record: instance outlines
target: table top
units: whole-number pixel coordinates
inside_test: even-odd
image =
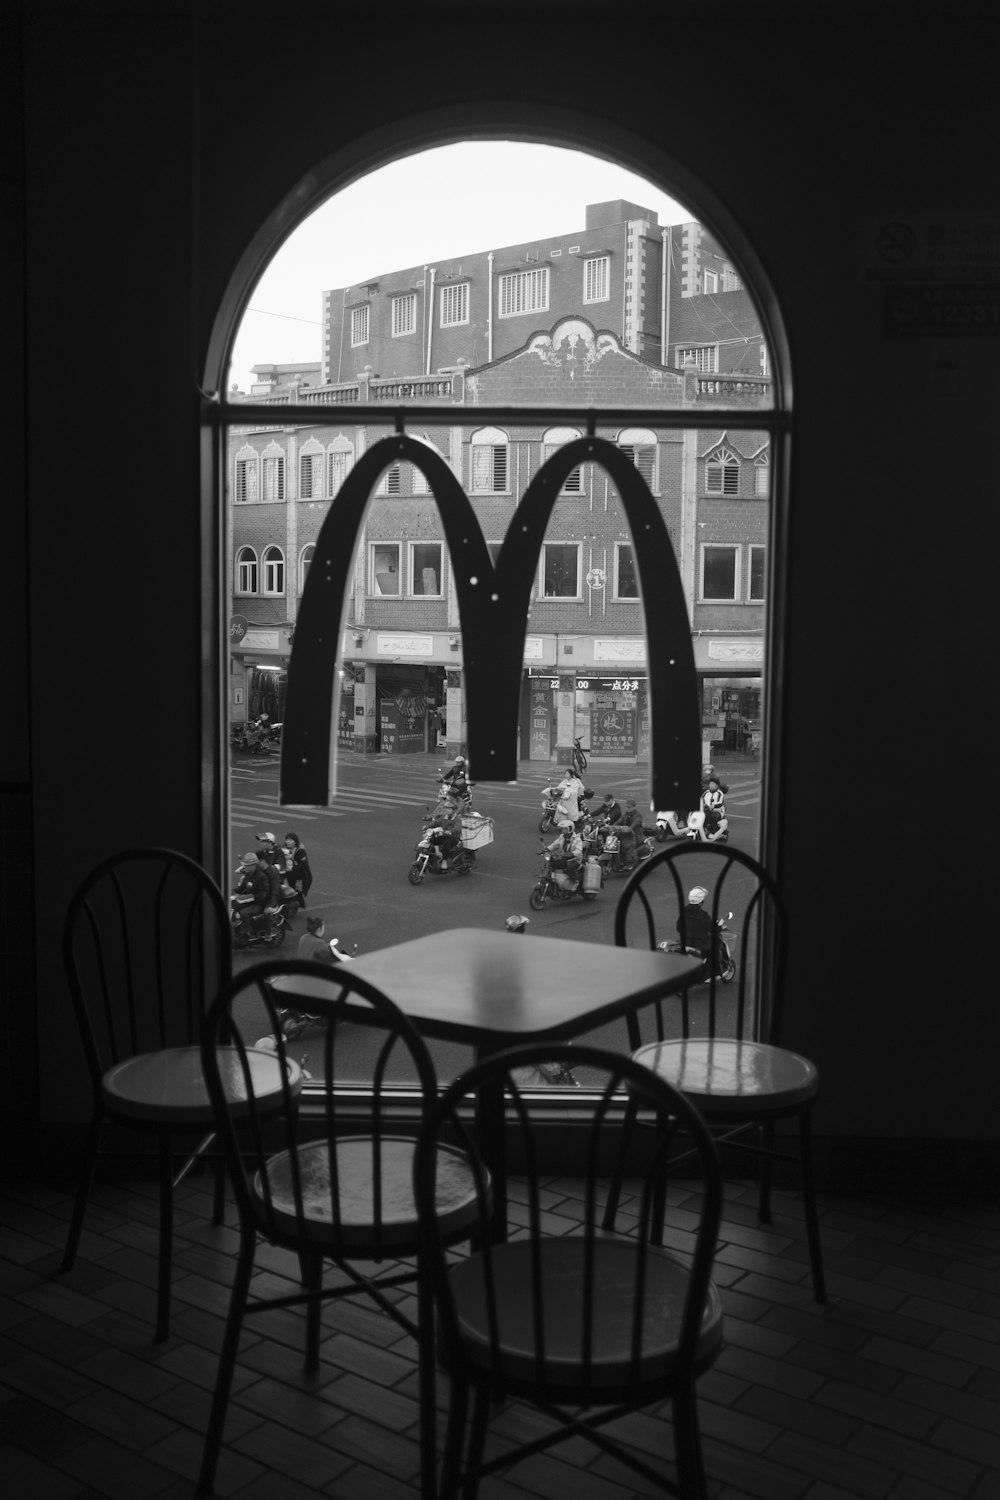
[[[575,1036],[690,984],[704,967],[700,958],[567,939],[525,935],[480,928],[456,928],[383,948],[355,959],[352,968],[384,992],[429,1037],[477,1044],[498,1042],[504,1045],[541,1036],[557,1040]],[[338,983],[335,968],[326,982],[299,975],[275,980],[274,988],[303,1001]]]

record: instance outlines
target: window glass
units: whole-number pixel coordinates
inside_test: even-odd
[[[411,592],[418,596],[439,596],[443,593],[442,576],[442,547],[440,543],[432,543],[413,544],[411,548]]]
[[[580,546],[574,543],[545,543],[543,547],[542,570],[542,595],[546,598],[576,597],[579,593],[579,576]]]
[[[734,600],[737,596],[738,560],[738,550],[735,546],[707,545],[702,548],[702,597],[706,600]]]
[[[256,554],[251,547],[242,547],[238,553],[237,562],[236,591],[241,594],[256,594],[258,589],[257,579],[258,575]]]
[[[549,267],[542,267],[537,269],[501,275],[499,291],[499,316],[503,318],[548,310],[549,304]]]
[[[584,281],[583,302],[590,303],[609,300],[609,256],[587,258],[584,263]]]
[[[638,580],[632,544],[617,544],[616,551],[615,596],[620,599],[638,600],[639,596]]]
[[[371,551],[372,583],[371,592],[380,595],[400,595],[400,576],[399,572],[400,554],[400,547],[398,543],[377,543],[372,545]]]
[[[468,284],[442,286],[440,290],[440,322],[442,327],[466,324],[469,320],[469,291]]]
[[[765,597],[766,575],[766,547],[752,544],[749,549],[749,587],[748,598],[753,601],[763,601]]]
[[[396,337],[413,332],[416,326],[417,300],[415,292],[404,296],[392,298],[392,336]]]

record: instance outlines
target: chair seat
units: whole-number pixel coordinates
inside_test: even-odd
[[[492,1248],[499,1326],[499,1363],[494,1366],[481,1255],[475,1253],[449,1271],[463,1345],[470,1362],[509,1381],[537,1385],[536,1346],[529,1265],[532,1254],[540,1254],[546,1361],[545,1379],[550,1388],[565,1388],[568,1401],[581,1385],[585,1239],[569,1236],[538,1241],[520,1240]],[[636,1242],[616,1235],[592,1243],[596,1254],[593,1287],[594,1310],[591,1385],[613,1401],[615,1391],[671,1379],[675,1366],[682,1308],[689,1278],[687,1267],[667,1250],[648,1246],[645,1259],[644,1313],[638,1369],[633,1368],[633,1315],[641,1256]],[[722,1343],[722,1305],[717,1289],[711,1283],[695,1361],[696,1371],[711,1362]]]
[[[139,1054],[115,1065],[102,1076],[102,1099],[111,1112],[143,1124],[181,1129],[212,1129],[213,1114],[204,1078],[200,1048],[191,1046],[165,1049]],[[247,1048],[246,1059],[252,1074],[254,1092],[260,1109],[260,1100],[272,1096],[274,1109],[280,1109],[283,1101],[279,1061],[275,1053]],[[246,1098],[245,1080],[235,1050],[231,1052],[232,1066],[222,1072],[227,1095],[239,1114],[239,1101]],[[298,1065],[289,1060],[288,1067],[293,1097],[301,1090],[301,1074]]]
[[[662,1041],[639,1048],[632,1056],[698,1104],[710,1115],[739,1115],[793,1109],[812,1100],[819,1091],[818,1071],[808,1059],[787,1049],[746,1041],[712,1038]]]
[[[265,1202],[269,1201],[274,1229],[294,1240],[307,1239],[319,1248],[337,1245],[356,1254],[384,1249],[402,1253],[417,1246],[417,1218],[413,1187],[414,1138],[384,1136],[379,1139],[381,1200],[376,1215],[374,1142],[371,1136],[347,1136],[336,1143],[336,1167],[340,1222],[334,1225],[329,1148],[325,1140],[298,1149],[298,1164],[301,1183],[302,1221],[297,1216],[291,1152],[282,1152],[267,1160],[267,1194],[259,1172],[254,1178],[253,1191],[261,1222],[265,1224]],[[440,1146],[437,1165],[436,1210],[444,1237],[468,1231],[474,1223],[476,1203],[474,1178],[467,1157],[456,1149]],[[375,1222],[380,1225],[376,1244]]]

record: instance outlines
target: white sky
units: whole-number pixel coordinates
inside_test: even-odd
[[[693,213],[635,174],[583,153],[552,147],[506,142],[466,142],[434,149],[397,161],[368,175],[333,197],[290,236],[258,283],[236,338],[227,384],[249,392],[253,364],[319,360],[322,292],[400,269],[584,229],[586,204],[622,198],[656,211],[661,225],[691,221]]]

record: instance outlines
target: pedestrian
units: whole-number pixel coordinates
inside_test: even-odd
[[[299,959],[336,966],[336,962],[331,949],[329,941],[324,939],[325,925],[322,916],[312,916],[306,919],[306,932],[299,938],[297,955]]]
[[[288,884],[298,893],[300,905],[303,910],[306,906],[306,897],[313,881],[313,876],[306,851],[297,835],[290,830],[285,837],[283,846],[285,877]]]

